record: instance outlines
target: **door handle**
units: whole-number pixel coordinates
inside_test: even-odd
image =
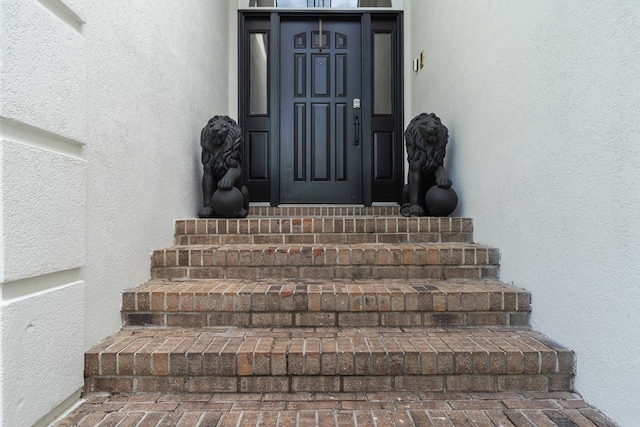
[[[357,148],[360,144],[360,116],[358,113],[354,113],[354,117],[355,135],[355,139],[354,144]]]

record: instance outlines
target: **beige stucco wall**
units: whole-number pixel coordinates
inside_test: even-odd
[[[0,279],[0,426],[30,426],[76,398],[83,383],[83,351],[120,328],[121,291],[148,280],[151,250],[170,244],[172,220],[195,214],[199,200],[199,130],[213,114],[234,114],[230,109],[229,70],[230,18],[235,12],[234,2],[170,1],[101,2],[86,0],[1,0],[0,139],[1,202]]]
[[[624,426],[636,425],[640,418],[639,343],[640,318],[636,315],[640,292],[640,124],[640,5],[636,0],[503,1],[411,0],[406,2],[408,24],[405,29],[409,39],[407,65],[425,49],[425,68],[417,73],[407,72],[406,91],[409,96],[407,118],[424,111],[437,113],[450,130],[448,162],[460,200],[459,214],[475,218],[475,239],[502,249],[502,278],[530,290],[533,295],[533,327],[577,351],[576,391]]]

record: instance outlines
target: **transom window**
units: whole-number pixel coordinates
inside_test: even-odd
[[[401,9],[401,1],[397,0],[239,0],[239,9],[256,8],[339,8],[343,9],[358,8],[384,8]]]

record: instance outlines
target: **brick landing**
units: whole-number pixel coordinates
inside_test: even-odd
[[[132,395],[114,395],[102,394],[88,395],[85,402],[54,426],[58,427],[129,426],[145,427],[168,426],[202,427],[251,426],[280,427],[284,426],[325,427],[407,427],[411,426],[486,427],[553,427],[616,427],[613,423],[596,410],[588,405],[576,394],[564,392],[554,393],[460,393],[450,394],[420,392],[416,393],[375,393],[217,394],[173,394],[159,393]]]

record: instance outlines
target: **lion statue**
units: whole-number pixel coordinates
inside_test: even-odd
[[[202,162],[204,170],[202,183],[203,205],[199,210],[198,214],[201,218],[224,217],[246,217],[248,213],[249,201],[248,189],[243,185],[242,168],[242,131],[236,122],[228,116],[216,115],[210,119],[201,132]]]
[[[422,113],[411,120],[405,133],[407,156],[409,167],[407,183],[403,190],[403,204],[400,211],[403,216],[415,216],[434,215],[437,209],[432,213],[424,198],[428,190],[435,186],[445,189],[451,188],[452,182],[443,165],[448,139],[448,130],[434,113]]]

